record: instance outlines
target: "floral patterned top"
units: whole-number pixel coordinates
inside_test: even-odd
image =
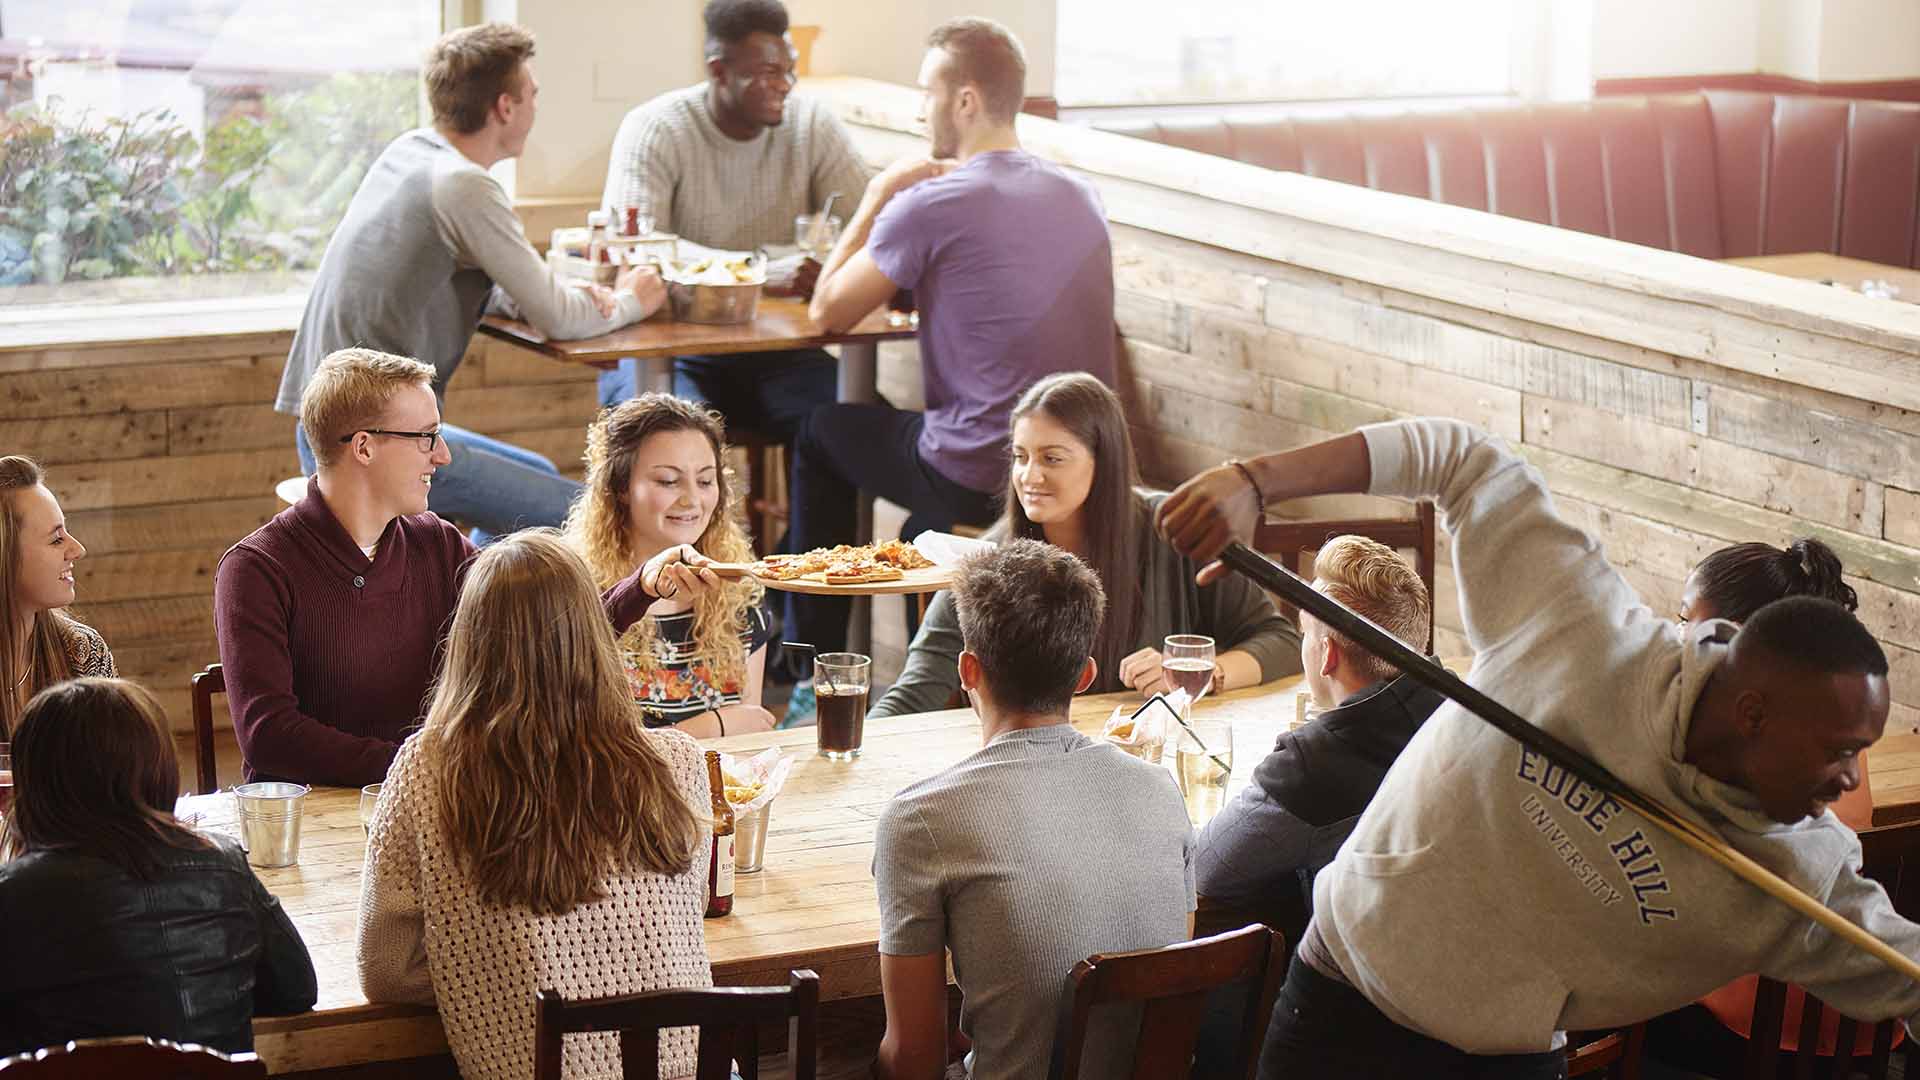
[[[688,611],[661,616],[648,615],[654,626],[652,670],[644,676],[639,669],[637,653],[624,652],[623,664],[634,698],[646,713],[648,727],[666,726],[688,719],[712,709],[740,703],[744,678],[717,682],[711,656],[701,651],[691,639],[695,613]],[[769,623],[765,612],[757,605],[747,610],[739,638],[744,657],[749,657],[770,639]]]
[[[108,677],[117,677],[117,669],[111,653],[101,635],[91,627],[76,621],[69,624],[68,659],[76,678],[93,676]]]

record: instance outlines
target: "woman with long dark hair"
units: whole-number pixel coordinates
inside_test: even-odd
[[[42,468],[30,458],[12,455],[0,458],[0,741],[4,741],[26,703],[43,688],[76,676],[112,676],[117,674],[110,652],[98,632],[71,617],[64,609],[75,599],[74,564],[86,555],[86,549],[68,530],[59,503],[45,485]]]
[[[1199,633],[1216,639],[1215,690],[1228,690],[1266,682],[1301,670],[1298,627],[1281,616],[1267,596],[1242,577],[1230,575],[1205,588],[1194,585],[1196,566],[1163,543],[1152,530],[1152,514],[1165,495],[1138,492],[1137,468],[1122,404],[1112,390],[1091,375],[1075,372],[1049,376],[1031,386],[1012,410],[1012,463],[1004,511],[987,539],[1026,538],[1043,540],[1074,553],[1098,573],[1108,597],[1107,615],[1096,641],[1096,692],[1131,688],[1148,694],[1163,690],[1160,645],[1169,633]],[[937,595],[910,649],[904,672],[869,714],[883,716],[945,708],[958,683],[959,626],[949,596]]]
[[[304,943],[276,899],[265,890],[232,840],[195,833],[173,818],[180,775],[163,712],[148,691],[120,679],[82,678],[45,689],[27,705],[12,741],[15,800],[7,821],[6,844],[11,860],[0,865],[0,956],[0,1055],[93,1036],[144,1035],[234,1052],[252,1049],[251,1018],[309,1010],[316,1001],[316,976]]]
[[[476,556],[463,585],[423,729],[401,745],[370,824],[359,927],[359,971],[368,999],[437,1004],[456,1063],[469,1080],[528,1077],[533,1071],[534,992],[545,987],[582,997],[712,985],[704,934],[710,801],[703,753],[690,735],[671,728],[645,729],[623,674],[611,630],[584,560],[551,530],[526,530],[503,538]],[[595,1034],[568,1046],[567,1075],[618,1074],[619,1039]],[[662,1037],[662,1076],[692,1075],[696,1045],[692,1029],[676,1029]],[[654,598],[658,577],[642,584]]]

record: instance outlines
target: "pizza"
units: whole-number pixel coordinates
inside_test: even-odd
[[[936,565],[910,543],[896,539],[869,545],[839,545],[798,554],[771,555],[753,565],[755,577],[776,581],[810,580],[830,585],[857,585],[902,580],[905,570],[929,568]]]

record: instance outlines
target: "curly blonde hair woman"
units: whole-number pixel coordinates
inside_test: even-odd
[[[642,728],[628,695],[611,631],[583,560],[551,529],[510,534],[475,557],[447,634],[445,663],[421,730],[402,745],[384,784],[369,830],[358,938],[360,979],[369,1000],[436,1003],[461,1074],[474,1080],[528,1076],[533,1072],[534,990],[554,987],[571,996],[595,996],[712,985],[703,929],[710,805],[702,750],[683,732]],[[568,1076],[619,1073],[619,1038],[600,1034],[568,1048]],[[692,1075],[694,1034],[682,1028],[662,1038],[661,1076]]]
[[[116,675],[114,660],[99,633],[70,617],[63,609],[75,599],[73,564],[86,555],[86,548],[68,532],[59,503],[45,485],[41,467],[29,457],[0,456],[0,603],[4,604],[0,626],[0,717],[0,741],[4,741],[15,726],[26,703],[43,688],[74,677]]]
[[[649,392],[603,412],[588,431],[586,487],[568,515],[565,536],[583,554],[599,586],[606,589],[661,551],[683,544],[718,562],[742,562],[753,558],[732,473],[724,462],[722,418],[702,406],[667,394]],[[760,704],[768,629],[759,586],[741,579],[692,595],[664,597],[621,636],[619,644],[634,697],[648,714],[650,725],[672,724],[700,738],[772,729],[775,720]]]

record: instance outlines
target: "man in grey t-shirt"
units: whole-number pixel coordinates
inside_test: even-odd
[[[981,718],[984,748],[941,773],[902,790],[883,810],[877,828],[874,867],[881,917],[879,949],[887,1025],[874,1072],[884,1080],[935,1075],[947,1058],[945,956],[949,951],[964,1000],[960,1027],[973,1044],[965,1066],[973,1080],[1045,1077],[1070,968],[1093,953],[1162,947],[1188,938],[1195,898],[1187,814],[1170,774],[1068,726],[1070,698],[1095,677],[1090,648],[1105,605],[1098,577],[1073,555],[1036,541],[1016,540],[961,564],[952,591],[966,648],[959,656],[960,683]],[[1124,1075],[1135,1013],[1097,1013],[1081,1075],[1094,1078]]]
[[[841,195],[837,216],[844,217],[866,184],[868,174],[843,125],[827,106],[793,94],[796,56],[787,35],[788,13],[779,0],[712,0],[705,7],[707,81],[662,95],[633,109],[621,123],[613,145],[602,201],[606,208],[634,207],[657,228],[710,248],[741,250],[794,246],[796,216],[817,211],[833,192]],[[751,354],[676,357],[675,393],[712,404],[735,426],[745,426],[788,442],[802,415],[835,398],[835,360],[816,348]],[[775,258],[769,269],[769,293],[809,298],[820,265],[804,253]],[[600,377],[602,403],[615,404],[636,392],[637,363],[629,359]]]

